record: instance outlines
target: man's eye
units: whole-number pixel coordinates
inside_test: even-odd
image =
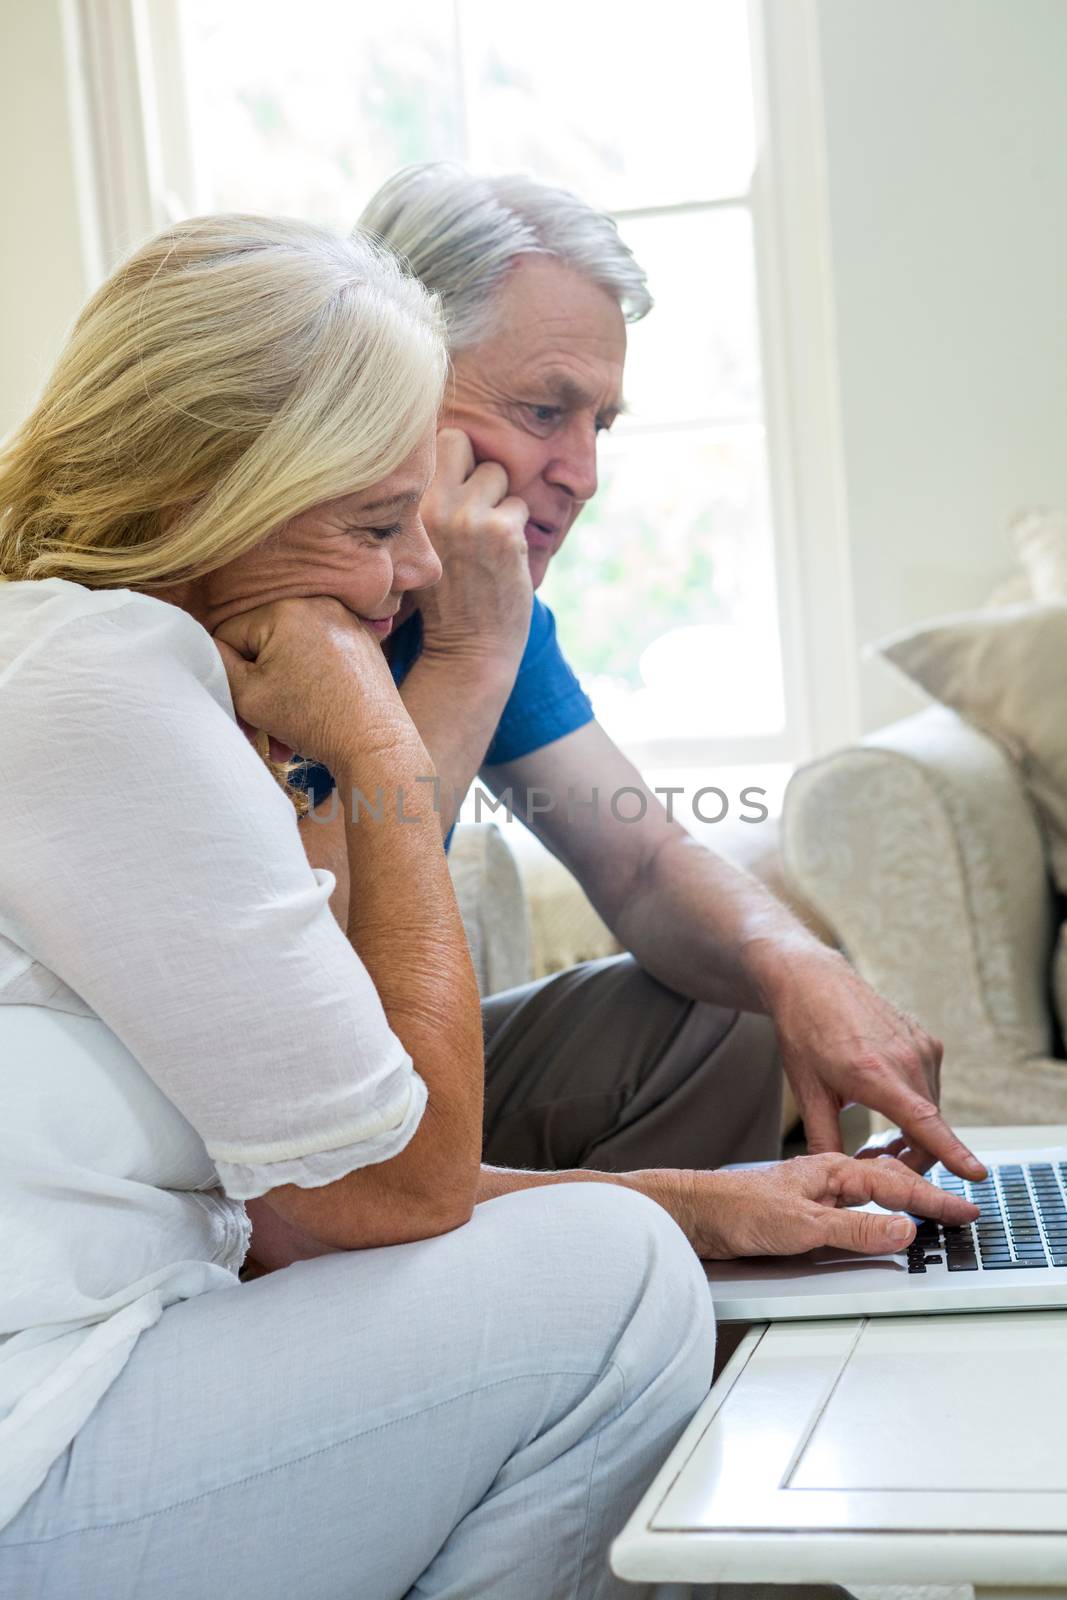
[[[561,413],[560,407],[551,405],[529,404],[525,407],[528,414],[535,423],[541,426],[550,426],[557,422]]]

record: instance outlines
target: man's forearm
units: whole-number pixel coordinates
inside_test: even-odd
[[[838,964],[842,959],[819,941],[762,883],[680,832],[666,839],[645,867],[628,894],[620,898],[609,921],[617,937],[649,973],[678,992],[697,999],[748,1011],[771,1012],[779,979],[793,964]]]
[[[437,792],[442,836],[447,834],[454,824],[463,799],[482,765],[513,684],[515,671],[480,659],[455,660],[424,655],[415,663],[401,685],[399,694],[428,751],[439,780]]]

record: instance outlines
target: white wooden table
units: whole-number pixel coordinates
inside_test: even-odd
[[[661,1585],[702,1583],[973,1584],[983,1596],[1067,1597],[1067,1311],[1048,1310],[764,1324],[752,1326],[612,1549],[612,1567],[624,1579]],[[968,1131],[968,1142],[979,1149],[1067,1142],[1067,1129]]]

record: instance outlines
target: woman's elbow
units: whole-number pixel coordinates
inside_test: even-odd
[[[457,1230],[471,1220],[474,1208],[474,1196],[469,1199],[445,1203],[439,1200],[434,1204],[416,1208],[385,1224],[385,1231],[392,1236],[380,1242],[394,1244],[411,1243],[444,1235]],[[360,1248],[366,1247],[359,1242],[342,1248]]]
[[[346,1251],[410,1243],[443,1235],[465,1225],[470,1220],[477,1197],[477,1174],[468,1180],[436,1186],[433,1191],[404,1185],[378,1187],[367,1181],[367,1174],[375,1169],[363,1169],[354,1184],[349,1180],[322,1189],[272,1194],[271,1203],[289,1222],[298,1226],[308,1238],[324,1249]]]

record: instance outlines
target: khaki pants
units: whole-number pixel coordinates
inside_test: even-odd
[[[654,980],[628,955],[583,964],[534,983],[495,995],[483,1002],[486,1047],[485,1160],[491,1164],[541,1170],[587,1168],[617,1172],[661,1165],[709,1169],[729,1162],[771,1159],[779,1155],[782,1083],[773,1028],[768,1018],[686,999]]]

